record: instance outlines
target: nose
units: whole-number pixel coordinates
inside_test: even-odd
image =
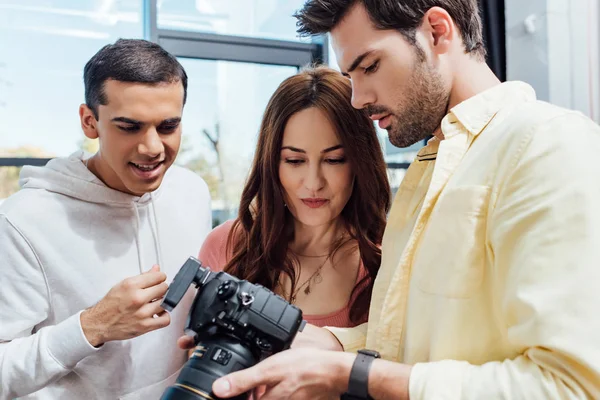
[[[325,180],[321,165],[319,163],[309,166],[307,173],[304,180],[304,185],[310,193],[316,193],[322,189],[325,185]]]
[[[154,127],[150,127],[144,134],[141,141],[138,145],[138,150],[139,154],[146,156],[150,158],[154,158],[158,156],[163,152],[164,148],[162,140],[158,132]]]
[[[376,99],[372,91],[367,88],[364,84],[360,84],[354,80],[350,82],[352,82],[352,94],[351,103],[353,107],[357,109],[361,109],[365,108],[368,104],[375,104]]]

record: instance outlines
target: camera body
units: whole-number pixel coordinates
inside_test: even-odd
[[[161,305],[165,310],[170,311],[176,306],[193,283],[198,289],[188,319],[185,330],[186,334],[193,337],[196,345],[195,351],[182,370],[175,384],[167,389],[161,399],[165,400],[218,399],[212,392],[212,383],[217,379],[232,372],[250,367],[266,357],[289,348],[297,333],[303,329],[305,322],[302,317],[302,311],[271,291],[262,286],[238,279],[224,272],[216,273],[205,267],[195,257],[190,257],[177,273],[166,294]],[[248,396],[244,395],[236,398],[243,399]]]

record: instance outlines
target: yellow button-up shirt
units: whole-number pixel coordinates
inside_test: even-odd
[[[379,351],[385,359],[414,365],[409,384],[410,400],[467,399],[600,399],[600,128],[581,114],[537,101],[532,87],[520,82],[508,82],[492,88],[454,107],[442,122],[443,141],[432,139],[409,168],[395,199],[383,240],[381,268],[374,285],[369,322],[353,329],[330,328],[349,352],[365,347]]]

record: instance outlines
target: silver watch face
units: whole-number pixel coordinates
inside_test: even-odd
[[[376,358],[380,358],[380,354],[376,351],[367,349],[362,349],[357,351],[359,353]]]

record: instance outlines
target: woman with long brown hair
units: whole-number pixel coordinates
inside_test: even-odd
[[[205,241],[199,256],[200,260],[214,270],[223,270],[239,278],[260,284],[278,293],[302,309],[306,320],[317,326],[354,326],[367,320],[373,281],[379,268],[381,256],[380,247],[391,196],[383,154],[372,122],[366,112],[351,107],[351,83],[335,70],[325,67],[311,67],[283,81],[271,98],[264,114],[252,168],[242,195],[238,218],[215,228]]]

